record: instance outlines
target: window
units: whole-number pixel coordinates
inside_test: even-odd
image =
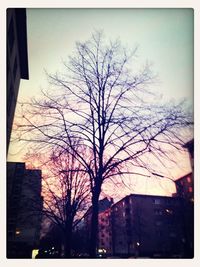
[[[157,221],[155,222],[156,226],[158,226],[162,225],[162,222],[161,221]]]
[[[24,167],[25,169],[24,165],[20,164],[19,163],[16,167],[17,171],[18,176],[19,175],[23,173],[24,173]],[[19,179],[19,176],[18,177]]]
[[[127,235],[130,236],[131,234],[131,230],[129,229],[127,229]]]
[[[171,198],[167,198],[166,201],[167,204],[170,204],[170,205],[176,202],[175,199],[172,200]],[[173,201],[173,202],[172,202]]]
[[[16,219],[10,217],[9,219],[9,223],[14,224],[16,221]]]
[[[155,209],[154,211],[155,215],[162,215],[163,214],[162,210],[158,209]]]
[[[173,210],[171,209],[165,209],[165,210],[168,215],[172,215],[173,214]]]
[[[20,235],[21,233],[20,229],[16,229],[15,233],[16,235]]]
[[[125,210],[127,214],[128,213],[129,215],[130,211],[130,208],[126,208]]]
[[[159,199],[155,199],[153,200],[154,204],[161,204],[161,200]]]
[[[14,222],[9,222],[8,224],[8,228],[14,228],[16,223]]]
[[[13,201],[18,201],[20,196],[17,194],[18,195],[13,195]]]
[[[8,238],[10,238],[14,237],[14,235],[13,231],[9,231],[8,234]]]
[[[187,178],[187,182],[190,183],[191,183],[191,177],[189,175]]]
[[[189,192],[192,193],[193,191],[192,187],[190,185],[189,190]]]
[[[128,218],[126,218],[126,224],[128,225],[132,224],[131,223],[130,217]]]

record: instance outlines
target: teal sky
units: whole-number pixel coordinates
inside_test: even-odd
[[[53,72],[60,69],[62,65],[62,59],[66,60],[73,50],[75,46],[75,42],[87,40],[95,29],[102,29],[107,39],[114,39],[119,37],[124,45],[133,48],[138,44],[139,48],[137,52],[138,58],[138,64],[143,64],[147,60],[153,63],[153,70],[158,73],[160,83],[155,88],[168,99],[173,98],[177,99],[186,98],[192,103],[193,97],[193,9],[93,9],[36,9],[32,8],[27,10],[28,43],[29,65],[30,80],[21,82],[19,98],[28,97],[34,95],[38,95],[41,87],[47,87],[46,78],[44,73],[44,69]]]
[[[62,59],[66,60],[75,47],[75,42],[89,39],[94,30],[103,30],[107,39],[113,39],[120,38],[122,43],[132,50],[137,44],[139,48],[137,52],[139,67],[147,61],[153,62],[153,71],[158,74],[160,83],[155,85],[155,89],[158,93],[163,95],[165,100],[173,99],[178,100],[186,98],[190,104],[193,104],[193,9],[187,9],[126,9],[41,9],[27,9],[28,50],[29,62],[29,80],[21,80],[18,101],[34,96],[38,96],[41,88],[47,88],[47,83],[44,69],[50,72],[55,72],[62,68]],[[8,160],[15,161],[22,161],[26,150],[20,149],[20,145],[15,143],[10,145]],[[190,171],[190,167],[188,159],[188,154],[182,160],[182,172],[184,174]]]

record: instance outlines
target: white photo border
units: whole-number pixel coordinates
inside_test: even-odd
[[[0,48],[1,67],[0,68],[1,76],[0,119],[0,146],[1,150],[0,157],[1,168],[0,183],[0,193],[1,197],[0,206],[1,210],[0,223],[1,227],[0,240],[0,263],[3,266],[15,267],[40,266],[49,267],[59,265],[59,267],[74,266],[100,266],[117,266],[121,267],[122,265],[131,266],[135,265],[140,266],[150,266],[154,267],[162,265],[163,266],[167,266],[172,265],[173,267],[178,266],[184,267],[195,266],[200,262],[200,176],[200,169],[197,162],[200,160],[200,120],[198,114],[199,110],[200,92],[200,18],[200,1],[196,0],[157,0],[153,1],[149,0],[89,0],[82,0],[59,0],[55,1],[51,0],[17,0],[7,0],[0,3],[1,50]],[[40,259],[36,260],[14,259],[7,259],[6,256],[6,89],[6,9],[11,7],[40,8],[193,8],[194,10],[194,119],[195,125],[194,129],[195,151],[194,174],[195,180],[194,184],[195,192],[195,248],[194,259],[138,259],[135,261],[132,259],[97,259],[63,259]]]

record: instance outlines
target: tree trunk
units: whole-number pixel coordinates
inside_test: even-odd
[[[63,257],[66,258],[70,258],[71,256],[71,249],[72,233],[72,225],[71,223],[67,223],[64,235],[64,240],[63,244],[64,242],[64,246]]]
[[[92,197],[92,209],[91,226],[90,244],[90,257],[92,258],[96,258],[96,253],[98,242],[98,213],[99,209],[98,205],[99,197],[100,194],[97,192],[95,192]]]
[[[68,233],[65,238],[65,258],[70,258],[71,256],[71,233]]]

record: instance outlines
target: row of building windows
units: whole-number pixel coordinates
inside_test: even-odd
[[[164,215],[165,214],[170,215],[174,214],[174,211],[171,209],[168,208],[164,209],[155,209],[154,212],[155,215]]]
[[[104,223],[109,223],[109,221],[106,217],[106,220],[105,218],[101,218],[100,221]]]
[[[100,239],[101,242],[105,242],[105,241],[109,242],[111,240],[110,237],[105,237],[101,236]]]
[[[186,180],[188,184],[192,182],[192,180],[190,176],[187,176],[185,180],[184,177],[182,180],[181,178],[180,184],[183,185],[184,185],[184,184]]]
[[[156,198],[152,200],[154,202],[152,203],[156,205],[165,204],[171,204],[175,205],[177,204],[175,200],[174,201],[174,197],[173,199],[168,198],[170,199],[165,199],[165,200],[157,198]],[[127,213],[132,211],[127,207],[125,210]],[[119,209],[118,207],[115,207],[114,210],[115,211],[117,212]],[[124,200],[122,203],[123,208],[124,206],[125,208],[125,204],[126,204]],[[132,202],[132,199],[130,197],[129,201],[131,205]],[[188,178],[190,178],[189,176]],[[192,187],[191,188],[192,190]]]
[[[111,241],[109,242],[105,242],[102,240],[100,240],[99,246],[108,247],[106,248],[110,247],[111,249],[112,245],[112,242]]]
[[[174,213],[174,211],[170,208],[164,208],[162,209],[154,209],[154,214],[157,215],[165,215],[163,214],[169,215],[173,215]],[[125,219],[125,217],[128,218],[126,217],[130,218],[129,217],[132,213],[133,211],[127,208],[125,211],[123,211],[122,215]]]

